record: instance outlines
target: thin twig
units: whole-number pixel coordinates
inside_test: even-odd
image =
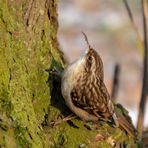
[[[111,96],[112,100],[116,100],[118,92],[119,86],[119,81],[120,69],[120,65],[118,63],[115,65],[114,72],[114,73],[112,85],[112,91]]]
[[[141,98],[139,106],[139,112],[138,119],[137,128],[140,134],[141,135],[142,135],[143,129],[144,114],[146,102],[146,100],[148,93],[148,89],[147,91],[148,87],[148,44],[147,29],[148,29],[147,26],[147,22],[146,17],[148,9],[148,5],[147,0],[141,0],[142,9],[143,23],[143,28],[144,44],[144,52],[143,67],[143,82],[142,91]]]
[[[123,0],[123,2],[125,6],[128,13],[129,18],[131,22],[131,24],[133,27],[137,35],[137,38],[141,46],[142,47],[143,47],[144,49],[143,44],[139,31],[138,33],[138,30],[134,21],[134,18],[131,10],[128,4],[127,0]]]
[[[123,0],[125,6],[127,10],[129,17],[131,21],[134,25],[135,27],[135,25],[132,13],[127,1],[128,0]]]

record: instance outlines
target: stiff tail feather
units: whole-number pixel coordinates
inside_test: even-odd
[[[133,137],[137,137],[137,132],[135,128],[131,122],[131,120],[129,120],[125,117],[122,115],[117,114],[117,120],[119,124],[119,128],[121,128],[125,130],[129,135]]]

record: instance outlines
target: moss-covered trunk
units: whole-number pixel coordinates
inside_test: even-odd
[[[58,24],[57,19],[57,9],[56,11],[57,4],[55,0],[0,0],[0,147],[10,147],[10,148],[22,146],[23,147],[48,147],[48,141],[45,136],[43,129],[42,130],[41,124],[44,120],[45,113],[47,114],[50,101],[50,91],[49,86],[47,82],[48,78],[48,72],[46,71],[51,65],[51,61],[53,56],[62,66],[62,61],[58,50],[57,33]]]
[[[52,147],[56,148],[61,147],[69,148],[84,147],[88,147],[92,148],[99,147],[111,147],[115,143],[122,146],[135,147],[136,145],[133,138],[126,135],[126,133],[118,128],[116,129],[109,125],[104,123],[98,126],[89,127],[82,121],[78,119],[74,119],[70,122],[64,122],[51,128],[51,121],[66,116],[68,112],[61,98],[60,91],[59,80],[52,76],[50,76],[47,70],[53,66],[63,67],[64,65],[57,40],[57,31],[58,27],[57,14],[57,0],[0,0],[0,147],[5,147],[12,148],[19,147],[48,148]]]

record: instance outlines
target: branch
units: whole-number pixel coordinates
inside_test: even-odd
[[[141,98],[139,106],[139,112],[138,119],[137,128],[140,134],[141,135],[142,135],[143,129],[144,114],[146,101],[147,96],[148,92],[148,65],[148,44],[147,29],[147,23],[146,16],[148,19],[148,5],[147,0],[141,0],[142,9],[143,23],[143,27],[144,43],[144,52],[143,67],[143,82],[142,91]]]
[[[116,100],[118,92],[119,86],[119,81],[120,69],[120,65],[118,63],[115,65],[114,72],[114,73],[112,85],[112,91],[111,96],[112,100]]]
[[[135,23],[134,20],[132,12],[128,4],[127,0],[123,0],[123,2],[126,8],[129,18],[131,22],[131,24],[133,27],[137,35],[137,38],[142,48],[143,47],[144,49],[143,44],[143,43],[137,28]]]

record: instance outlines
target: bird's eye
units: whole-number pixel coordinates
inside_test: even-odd
[[[93,61],[92,60],[92,57],[90,55],[88,58],[89,62]]]

